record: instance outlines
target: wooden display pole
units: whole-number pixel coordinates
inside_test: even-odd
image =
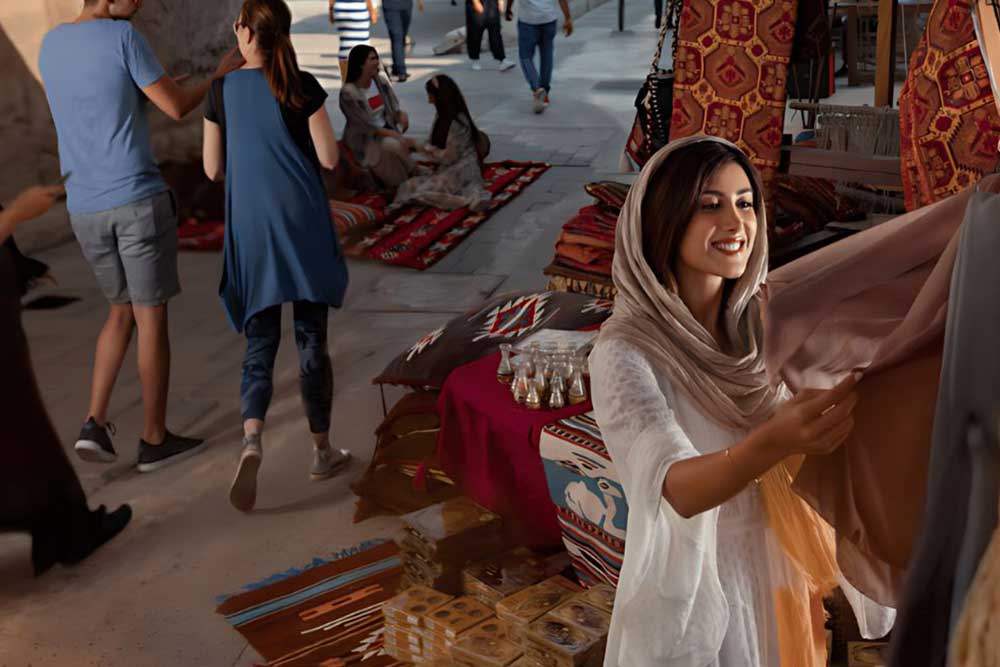
[[[897,31],[896,20],[898,0],[879,0],[878,23],[876,49],[876,73],[874,106],[892,106],[894,101],[895,55],[896,51],[896,35]]]

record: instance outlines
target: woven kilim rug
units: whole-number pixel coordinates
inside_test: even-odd
[[[550,165],[543,163],[506,161],[486,164],[484,174],[485,188],[494,195],[485,211],[473,212],[466,208],[450,211],[416,205],[404,207],[386,220],[378,229],[347,249],[348,254],[367,257],[381,262],[423,270],[431,266],[450,252],[469,234],[548,170]]]
[[[933,203],[965,189],[993,170],[997,163],[997,142],[1000,137],[1000,122],[991,90],[988,70],[977,42],[969,0],[935,0],[923,36],[910,58],[908,74],[899,97],[902,176],[907,211]]]
[[[785,110],[787,72],[795,33],[797,3],[793,0],[686,0],[681,17],[676,58],[670,140],[704,133],[728,139],[741,147],[761,174],[769,212],[773,214],[773,183],[779,163]]]
[[[309,568],[298,574],[225,599],[217,609],[267,662],[267,667],[395,667],[405,664],[383,653],[383,625],[382,604],[398,592],[403,571],[398,547],[392,542],[385,542],[338,560]]]

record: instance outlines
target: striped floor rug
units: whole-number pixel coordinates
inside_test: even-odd
[[[340,559],[305,569],[299,573],[230,597],[216,608],[265,660],[267,667],[396,667],[405,664],[383,653],[383,629],[382,604],[398,592],[403,570],[398,548],[393,542],[384,542]]]

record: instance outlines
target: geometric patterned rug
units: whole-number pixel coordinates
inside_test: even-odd
[[[907,211],[933,203],[965,189],[993,170],[997,163],[997,141],[1000,136],[1000,119],[995,106],[987,68],[975,35],[970,3],[966,1],[937,0],[933,5],[923,36],[910,57],[907,77],[899,97],[902,177]]]
[[[730,140],[743,150],[760,173],[769,214],[772,210],[775,177],[779,166],[787,90],[787,75],[795,31],[797,2],[791,0],[686,0],[680,21],[670,132],[671,140],[704,133]]]
[[[403,571],[398,547],[391,541],[366,548],[346,557],[309,568],[296,574],[230,597],[216,608],[267,662],[268,667],[340,667],[348,665],[363,667],[397,667],[403,663],[383,653],[383,625],[382,604],[398,593]]]
[[[484,167],[484,186],[493,196],[487,208],[479,213],[466,208],[450,211],[418,205],[404,207],[385,220],[379,228],[344,250],[349,255],[365,257],[390,264],[423,270],[433,265],[461,243],[468,235],[548,170],[549,165],[544,163],[504,161],[496,163],[487,163]]]

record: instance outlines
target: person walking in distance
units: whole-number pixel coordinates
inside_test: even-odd
[[[554,60],[554,41],[557,29],[558,13],[560,8],[564,18],[563,32],[568,37],[573,33],[573,22],[567,0],[558,0],[558,10],[555,0],[522,0],[517,23],[519,60],[523,73],[532,92],[534,113],[541,113],[549,104],[549,96]],[[507,21],[513,20],[513,12],[514,0],[507,0],[505,16]],[[536,49],[540,54],[540,66],[536,70],[535,61]]]
[[[398,82],[405,82],[409,77],[405,62],[408,34],[413,12],[414,0],[383,0],[382,7],[387,28],[390,36],[392,56],[392,65],[391,72]],[[417,0],[417,9],[422,12],[424,8],[424,0]]]
[[[484,31],[488,33],[489,44],[492,55],[496,59],[500,71],[506,71],[514,67],[515,63],[506,59],[501,29],[500,8],[500,0],[466,0],[466,23],[467,51],[472,64],[472,69],[479,72],[482,68],[480,57],[482,38]]]
[[[38,61],[56,131],[62,173],[70,174],[66,184],[67,206],[73,231],[111,308],[97,341],[88,414],[74,448],[84,461],[112,462],[118,458],[110,437],[115,431],[106,419],[110,397],[134,329],[138,328],[138,364],[144,411],[144,426],[138,449],[138,470],[148,472],[196,451],[203,443],[198,439],[179,437],[166,429],[170,357],[168,334],[167,302],[181,291],[177,268],[177,207],[153,157],[145,105],[147,99],[178,122],[200,104],[211,82],[183,87],[165,73],[145,38],[128,21],[140,7],[142,0],[86,0],[77,20],[54,27],[44,38]],[[243,64],[235,49],[223,57],[214,74],[216,79]]]
[[[330,23],[335,25],[339,36],[339,43],[338,62],[342,85],[346,80],[349,54],[355,46],[369,43],[371,26],[378,21],[379,15],[378,8],[372,0],[328,0]]]

